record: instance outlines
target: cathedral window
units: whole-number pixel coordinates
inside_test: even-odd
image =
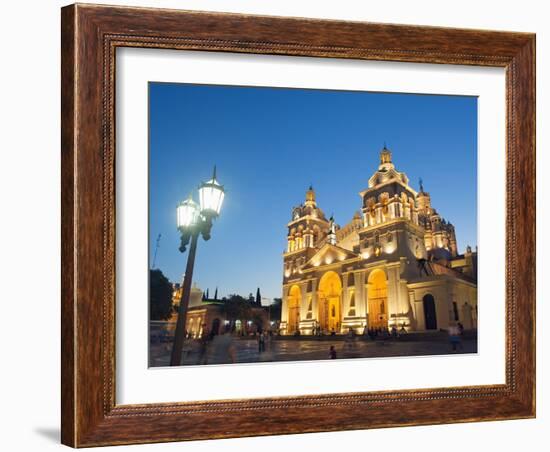
[[[456,302],[453,302],[453,308],[454,320],[457,321],[459,320],[459,316],[458,307]]]

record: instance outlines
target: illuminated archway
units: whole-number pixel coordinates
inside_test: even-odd
[[[301,295],[301,291],[298,285],[293,285],[290,289],[288,297],[288,315],[287,330],[287,334],[293,334],[299,329],[300,315]]]
[[[335,332],[336,333],[340,332],[341,326],[341,304],[342,284],[339,275],[333,271],[327,271],[322,277],[319,283],[319,301],[318,305],[319,309],[319,325],[322,331],[329,333]]]
[[[383,270],[379,269],[375,269],[370,274],[368,280],[368,324],[369,328],[388,328],[388,323],[387,289],[387,283],[386,276]]]

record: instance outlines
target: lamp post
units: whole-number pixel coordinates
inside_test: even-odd
[[[176,328],[170,363],[171,367],[181,365],[181,359],[185,334],[186,318],[190,296],[197,243],[200,234],[206,242],[211,236],[212,220],[219,215],[225,194],[223,186],[219,184],[216,178],[216,168],[214,167],[212,179],[201,184],[198,189],[199,193],[200,206],[192,200],[192,195],[187,199],[179,204],[176,211],[177,227],[181,235],[180,252],[184,253],[190,242],[190,244],[178,313]]]

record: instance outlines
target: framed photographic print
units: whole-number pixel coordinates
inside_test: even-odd
[[[533,34],[87,5],[62,8],[62,443],[77,447],[522,418],[535,416],[535,38]]]

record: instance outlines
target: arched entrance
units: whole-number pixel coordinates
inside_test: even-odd
[[[437,324],[435,302],[434,297],[430,294],[426,294],[423,298],[423,304],[425,324],[425,330],[433,330],[437,329]]]
[[[386,276],[383,270],[375,269],[370,274],[368,280],[368,324],[369,328],[388,328],[387,284]]]
[[[341,326],[341,302],[342,284],[339,275],[333,271],[327,271],[322,277],[319,283],[319,325],[322,331],[328,333],[339,333]]]
[[[294,334],[299,328],[300,315],[301,295],[301,291],[299,286],[293,285],[290,289],[288,297],[288,313],[287,330],[287,334]]]

